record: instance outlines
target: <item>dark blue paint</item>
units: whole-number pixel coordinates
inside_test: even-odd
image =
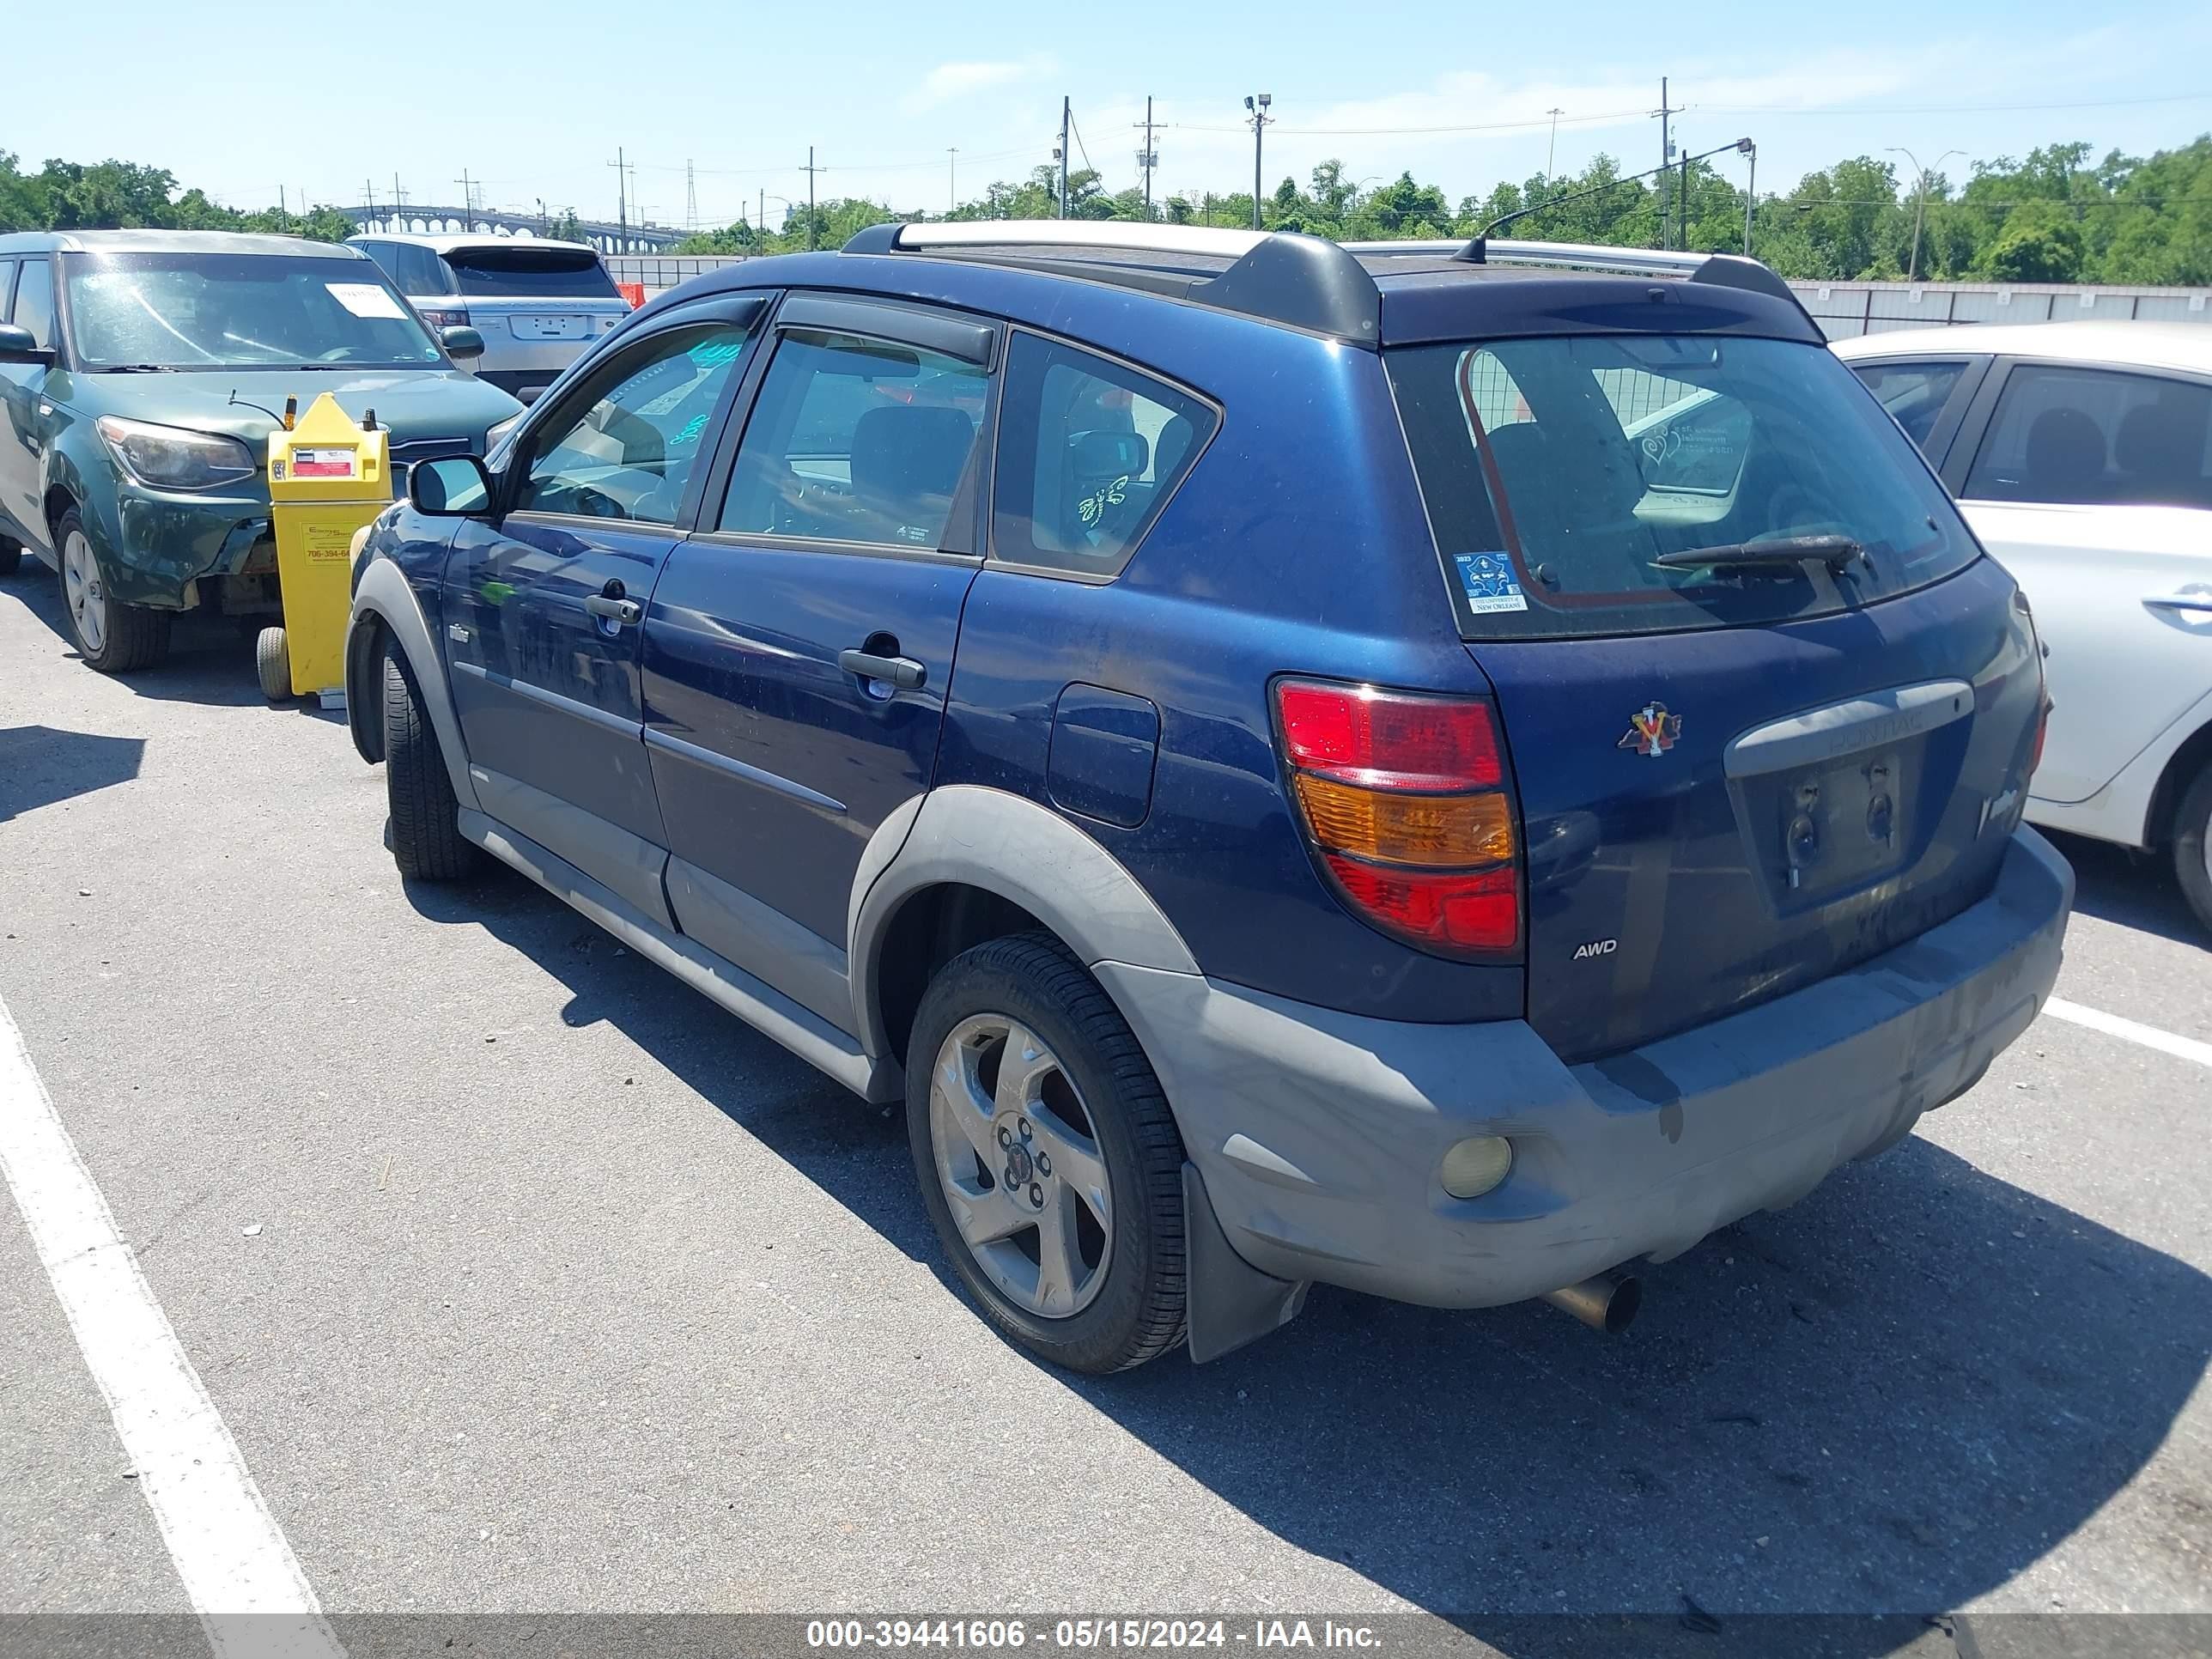
[[[1148,700],[1096,685],[1077,683],[1062,690],[1055,708],[1048,760],[1048,787],[1052,801],[1068,811],[1128,830],[1139,826],[1149,811],[1160,732],[1159,709]]]
[[[843,949],[851,883],[869,836],[897,805],[927,787],[936,756],[963,599],[975,571],[972,561],[909,559],[887,554],[702,539],[684,543],[668,562],[644,626],[647,729],[743,764],[742,772],[653,745],[651,763],[673,853],[769,904]],[[884,654],[914,657],[928,671],[920,690],[896,692],[842,671],[837,655],[887,633],[896,642]]]
[[[822,253],[761,260],[701,278],[635,313],[592,357],[708,294],[817,289],[937,304],[1051,332],[1152,368],[1218,404],[1222,427],[1117,580],[1089,586],[968,562],[704,538],[678,540],[652,592],[635,682],[572,631],[558,641],[599,694],[637,696],[665,846],[842,946],[854,872],[868,834],[902,802],[933,785],[980,784],[1058,807],[1133,873],[1211,976],[1332,1009],[1432,1024],[1528,1016],[1562,1053],[1598,1054],[1804,983],[1966,907],[1993,881],[2003,836],[1974,834],[1984,799],[2017,779],[2033,722],[2035,675],[2003,572],[1986,561],[1935,588],[1817,623],[1644,637],[1463,644],[1377,353],[1131,289],[963,260]],[[1269,683],[1286,672],[1497,699],[1526,834],[1528,960],[1452,962],[1400,945],[1354,916],[1325,884],[1291,815],[1272,732]],[[1775,902],[1762,840],[1719,772],[1725,742],[1747,727],[1869,690],[1938,678],[1975,684],[1973,718],[1929,738],[1907,769],[1898,868],[1852,899],[1788,914]],[[1803,319],[1770,297],[1715,288],[1653,301],[1639,279],[1528,276],[1384,280],[1385,332],[1394,337],[1657,326],[1804,338]],[[890,695],[837,669],[836,653],[880,634],[928,669],[921,690]],[[1656,696],[1686,719],[1677,750],[1647,763],[1616,746],[1632,711]],[[426,569],[446,527],[404,513],[392,557]],[[468,528],[447,605],[466,603],[490,530]],[[1140,763],[1145,707],[1157,711],[1157,757]],[[550,603],[527,612],[528,629],[566,627]],[[551,631],[527,653],[554,684]],[[720,441],[734,443],[758,365]],[[1611,939],[1616,948],[1576,963],[1576,944]],[[712,526],[720,501],[686,506]]]
[[[670,532],[650,526],[516,517],[498,527],[461,520],[447,560],[443,623],[448,662],[482,670],[451,676],[456,708],[472,761],[574,803],[647,842],[666,844],[641,738],[643,702],[639,673],[640,629],[614,625],[584,609],[584,601],[615,585],[641,605],[675,543]],[[518,685],[548,694],[536,697],[518,694]]]

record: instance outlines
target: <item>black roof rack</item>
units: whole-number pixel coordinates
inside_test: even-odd
[[[929,252],[951,255],[1018,252],[1028,264],[1167,290],[1196,301],[1371,347],[1381,342],[1381,292],[1362,258],[1419,256],[1476,264],[1553,267],[1629,275],[1662,275],[1779,298],[1811,322],[1793,289],[1767,266],[1742,256],[1495,239],[1336,243],[1310,235],[1113,221],[984,221],[884,223],[865,228],[843,245],[846,253]],[[1182,257],[1173,262],[1137,265],[1115,257],[1146,253]]]
[[[1368,241],[1343,244],[1347,252],[1370,257],[1404,254],[1447,258],[1470,264],[1522,265],[1594,270],[1617,274],[1674,276],[1691,282],[1734,288],[1782,299],[1802,311],[1802,303],[1789,284],[1770,268],[1757,260],[1737,255],[1476,237],[1471,240]]]
[[[1359,261],[1334,242],[1296,233],[1267,233],[1109,221],[975,221],[924,223],[887,223],[865,228],[844,245],[846,253],[935,252],[952,254],[1013,250],[1060,257],[1048,262],[1059,270],[1082,267],[1085,253],[1152,252],[1206,261],[1228,260],[1225,267],[1203,263],[1180,266],[1179,290],[1195,301],[1371,347],[1379,342],[1381,296],[1374,280]],[[1087,275],[1110,274],[1103,264],[1091,264]]]

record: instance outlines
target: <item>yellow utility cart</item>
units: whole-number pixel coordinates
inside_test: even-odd
[[[268,473],[284,623],[261,630],[255,658],[262,690],[272,703],[309,694],[343,695],[344,636],[349,616],[349,550],[356,533],[392,501],[388,434],[376,425],[374,410],[357,425],[325,392],[295,422],[289,400],[285,424],[268,439]]]

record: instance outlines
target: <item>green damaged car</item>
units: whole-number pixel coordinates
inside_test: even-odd
[[[185,610],[263,618],[282,609],[265,477],[266,440],[289,396],[303,409],[325,390],[358,422],[371,410],[390,434],[395,489],[404,494],[406,467],[434,456],[482,453],[522,405],[455,366],[484,349],[474,328],[428,329],[373,261],[351,248],[288,238],[209,232],[130,230],[0,234],[0,576],[14,573],[27,548],[59,573],[72,637],[89,666],[111,673],[149,665],[166,653],[172,619]]]

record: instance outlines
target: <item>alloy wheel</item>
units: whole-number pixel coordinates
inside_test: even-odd
[[[96,653],[105,646],[107,631],[107,598],[95,557],[82,530],[72,530],[65,540],[63,551],[63,570],[67,602],[80,643],[88,653]]]
[[[1061,1062],[1034,1032],[1010,1017],[986,1012],[957,1024],[940,1047],[930,1082],[930,1129],[934,1166],[956,1226],[977,1266],[1002,1294],[1025,1312],[1044,1318],[1067,1318],[1088,1306],[1104,1285],[1110,1261],[1114,1218],[1111,1182],[1089,1111]]]

